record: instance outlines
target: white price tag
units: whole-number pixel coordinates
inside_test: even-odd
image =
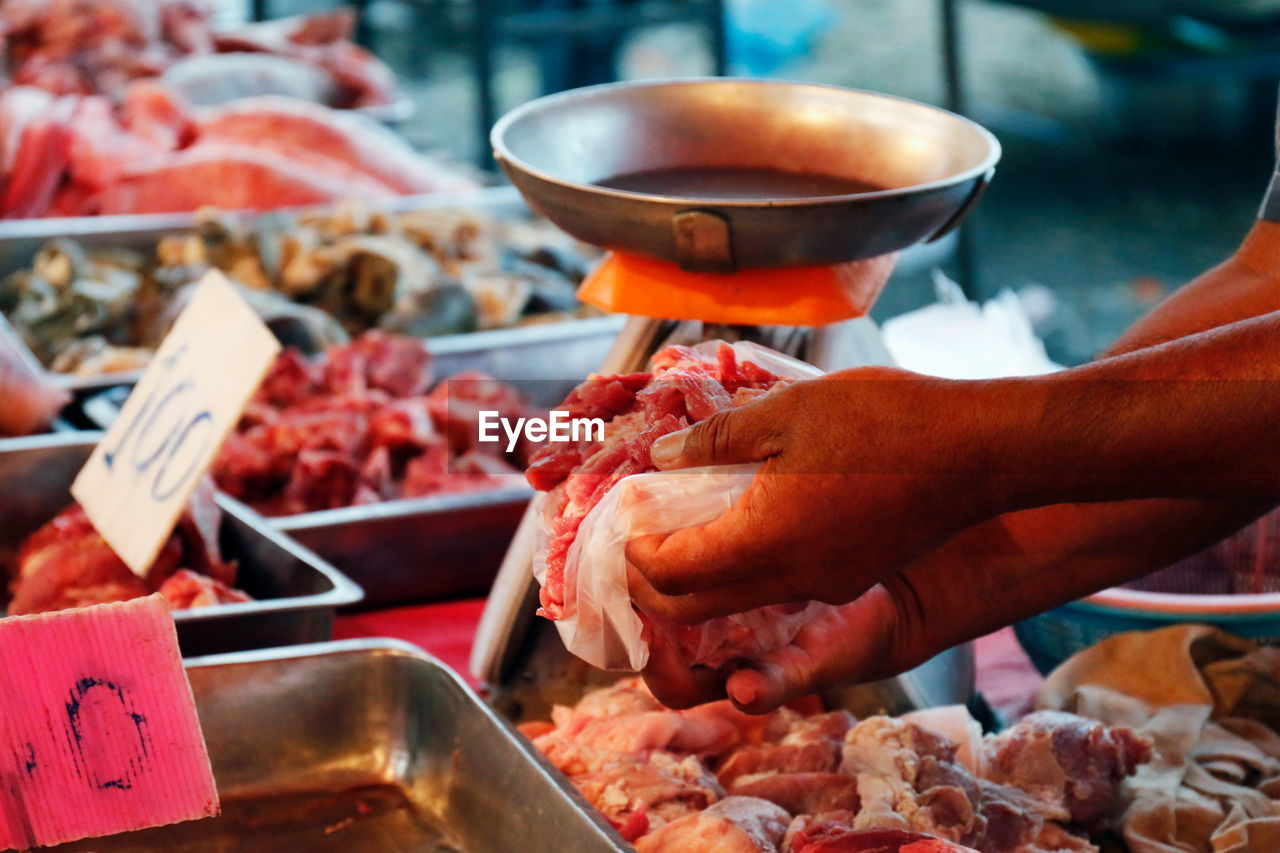
[[[115,421],[74,482],[71,491],[101,535],[135,573],[144,574],[167,539],[198,480],[210,464],[281,348],[276,339],[220,272],[211,271],[204,276]]]

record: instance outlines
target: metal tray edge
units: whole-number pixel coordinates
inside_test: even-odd
[[[268,520],[237,500],[219,492],[215,498],[223,511],[253,522],[256,530],[277,546],[287,551],[314,569],[332,584],[332,589],[321,593],[216,605],[218,617],[312,609],[318,605],[347,606],[360,602],[364,597],[363,589],[334,566],[271,525]],[[21,451],[26,449],[94,445],[102,438],[102,432],[79,431],[0,439],[0,449]],[[175,623],[206,620],[212,614],[209,608],[173,611]]]

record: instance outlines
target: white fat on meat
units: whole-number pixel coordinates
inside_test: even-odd
[[[750,797],[729,797],[697,814],[690,815],[668,824],[645,836],[636,843],[637,853],[777,853],[792,816],[779,806],[764,800]]]
[[[914,711],[901,715],[901,719],[946,738],[957,746],[956,759],[976,776],[985,776],[985,753],[983,749],[982,728],[964,705],[955,704]]]
[[[626,826],[633,815],[641,815],[644,822],[637,830],[644,832],[701,811],[723,798],[723,792],[713,776],[695,757],[658,752],[642,758],[616,758],[597,771],[572,776],[571,781],[581,794],[615,826]]]

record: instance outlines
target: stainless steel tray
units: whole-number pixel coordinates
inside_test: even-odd
[[[361,589],[329,564],[268,526],[261,516],[237,501],[219,494],[218,501],[224,512],[221,536],[224,553],[239,563],[239,584],[255,601],[173,612],[181,647],[186,656],[322,641],[331,638],[335,608],[360,601]],[[69,487],[100,436],[93,433],[66,433],[0,441],[0,566],[9,562],[25,538],[71,503]]]
[[[268,523],[289,535],[352,578],[364,589],[363,607],[484,594],[491,585],[533,490],[517,488],[484,492],[400,500],[268,519]],[[603,360],[626,318],[606,317],[433,339],[429,343],[438,376],[448,376],[467,370],[479,370],[515,383],[537,404],[552,407]],[[115,387],[83,400],[81,411],[88,423],[103,430],[113,422],[128,392]]]
[[[485,370],[502,378],[570,379],[577,381],[600,363],[623,319],[608,317],[556,322],[432,338],[429,344],[440,355],[442,370],[457,362],[461,369]],[[40,248],[53,237],[68,237],[89,248],[116,248],[144,250],[166,235],[195,226],[195,215],[181,213],[0,221],[0,278],[29,266]],[[454,208],[496,214],[516,215],[528,211],[512,187],[497,187],[458,193],[406,196],[379,202],[379,208],[396,211]],[[75,393],[136,384],[140,370],[85,376],[52,374],[59,383]]]
[[[268,523],[349,574],[365,591],[363,607],[487,594],[533,491],[519,488],[411,499],[268,519]]]
[[[216,656],[186,662],[224,809],[220,818],[78,842],[51,849],[105,853],[153,851],[267,853],[282,851],[388,853],[463,851],[470,853],[615,853],[631,849],[581,800],[569,784],[441,663],[412,646],[389,640],[361,640]]]

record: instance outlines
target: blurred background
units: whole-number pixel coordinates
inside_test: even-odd
[[[1161,296],[1226,256],[1249,226],[1272,168],[1277,81],[1280,77],[1280,3],[1273,0],[946,0],[682,0],[368,0],[360,5],[359,39],[395,68],[416,108],[401,128],[414,144],[486,167],[488,151],[482,131],[501,112],[542,93],[609,80],[723,73],[810,81],[879,90],[958,109],[994,130],[1006,150],[996,177],[961,246],[948,245],[941,266],[973,296],[989,298],[1004,287],[1022,294],[1053,359],[1069,365],[1089,359]],[[882,320],[934,300],[928,262],[903,271],[875,308]],[[314,11],[330,5],[310,0],[221,0],[219,14],[225,22]]]

